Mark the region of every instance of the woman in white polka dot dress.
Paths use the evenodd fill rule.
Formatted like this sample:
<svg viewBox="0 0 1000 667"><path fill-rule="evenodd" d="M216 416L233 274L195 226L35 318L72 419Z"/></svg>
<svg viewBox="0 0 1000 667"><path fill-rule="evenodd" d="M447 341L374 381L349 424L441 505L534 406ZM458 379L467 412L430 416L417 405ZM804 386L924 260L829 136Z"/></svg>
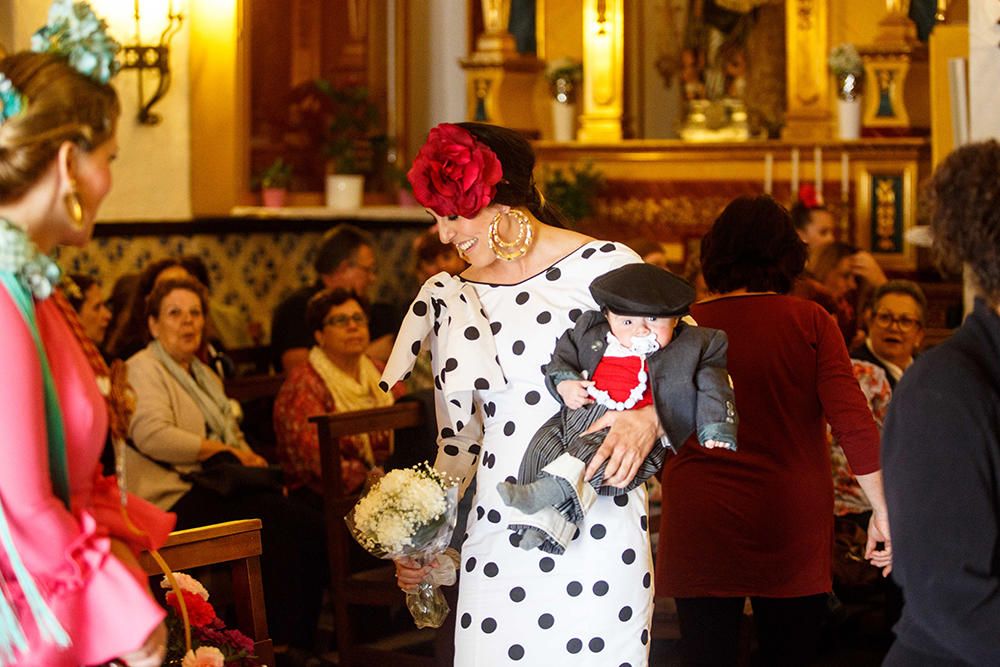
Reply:
<svg viewBox="0 0 1000 667"><path fill-rule="evenodd" d="M652 601L651 560L647 529L647 498L642 487L620 497L600 497L563 556L519 548L507 525L532 521L503 503L496 490L497 482L514 479L533 432L560 407L545 388L541 366L548 362L555 342L583 311L596 307L587 287L594 277L639 258L625 246L593 239L559 227L559 214L545 204L532 179L534 156L528 143L515 132L494 126L467 123L434 127L408 175L417 198L437 220L441 241L454 244L471 266L458 279L440 273L425 283L402 327L383 379L389 384L403 377L420 349L431 348L438 397L439 453L435 466L470 481L476 475L477 491L461 551L455 664L464 667L505 664L635 666L647 664ZM662 433L653 405L641 410L614 413L594 426L612 428L591 469L608 459L607 484L625 486ZM427 571L408 561L396 563L401 588L414 585Z"/></svg>

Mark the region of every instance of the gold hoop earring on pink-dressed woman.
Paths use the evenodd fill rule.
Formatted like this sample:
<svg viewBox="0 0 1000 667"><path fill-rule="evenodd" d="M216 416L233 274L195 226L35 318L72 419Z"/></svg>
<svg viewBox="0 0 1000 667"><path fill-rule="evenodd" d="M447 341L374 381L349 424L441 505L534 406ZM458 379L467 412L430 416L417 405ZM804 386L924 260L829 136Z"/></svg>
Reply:
<svg viewBox="0 0 1000 667"><path fill-rule="evenodd" d="M78 194L76 181L70 178L70 190L64 197L64 203L71 225L73 229L79 231L84 228L84 212Z"/></svg>

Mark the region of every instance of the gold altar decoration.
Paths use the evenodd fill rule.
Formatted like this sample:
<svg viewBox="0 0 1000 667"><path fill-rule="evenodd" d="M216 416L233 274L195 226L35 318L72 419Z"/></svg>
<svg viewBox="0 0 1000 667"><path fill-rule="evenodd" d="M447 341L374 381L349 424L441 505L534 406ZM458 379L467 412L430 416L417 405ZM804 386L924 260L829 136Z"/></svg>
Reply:
<svg viewBox="0 0 1000 667"><path fill-rule="evenodd" d="M828 40L828 9L826 0L786 0L786 59L787 104L786 123L781 136L786 140L796 141L823 140L833 136L833 120L830 112L831 104L830 78L827 68Z"/></svg>
<svg viewBox="0 0 1000 667"><path fill-rule="evenodd" d="M879 22L875 43L858 49L865 64L866 91L862 124L865 128L898 133L908 133L914 128L928 128L930 120L930 102L928 98L928 83L929 77L927 47L917 40L916 27L908 17L909 0L886 0L887 13Z"/></svg>
<svg viewBox="0 0 1000 667"><path fill-rule="evenodd" d="M476 121L492 123L529 131L536 131L537 124L531 104L525 104L525 100L533 99L536 85L542 85L537 74L545 66L536 56L517 54L514 38L507 29L510 13L510 0L481 0L484 31L477 39L475 52L460 62L466 74L467 117Z"/></svg>
<svg viewBox="0 0 1000 667"><path fill-rule="evenodd" d="M769 192L779 201L791 205L798 182L812 181L826 194L834 215L841 218L840 238L871 249L881 264L896 270L917 269L917 251L904 237L917 215L916 182L930 174L930 147L927 138L901 137L851 141L799 142L774 141L722 142L694 144L680 140L648 140L592 144L543 141L534 143L539 169L554 169L587 162L595 164L605 176L605 185L596 199L594 215L580 223L580 231L619 241L641 236L665 243L672 257L685 258L727 203L736 196ZM795 158L812 154L813 160Z"/></svg>
<svg viewBox="0 0 1000 667"><path fill-rule="evenodd" d="M856 220L855 241L859 247L869 250L883 268L895 270L912 270L917 268L917 248L906 240L906 233L913 227L916 209L915 188L919 165L905 161L882 161L878 163L871 161L860 161L853 166L858 195L855 204L855 216Z"/></svg>
<svg viewBox="0 0 1000 667"><path fill-rule="evenodd" d="M696 142L721 141L741 141L748 140L750 136L747 113L743 100L736 98L726 98L719 100L696 99L687 101L687 113L679 133L682 140Z"/></svg>
<svg viewBox="0 0 1000 667"><path fill-rule="evenodd" d="M587 0L583 14L583 107L577 137L579 141L588 142L619 141L622 137L624 54L624 0Z"/></svg>

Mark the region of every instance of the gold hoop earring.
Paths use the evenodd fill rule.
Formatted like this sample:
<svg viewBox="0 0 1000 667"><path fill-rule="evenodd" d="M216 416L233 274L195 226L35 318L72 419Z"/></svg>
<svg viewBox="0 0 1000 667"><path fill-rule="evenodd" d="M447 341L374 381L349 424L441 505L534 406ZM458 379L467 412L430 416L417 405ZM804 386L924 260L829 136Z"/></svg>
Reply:
<svg viewBox="0 0 1000 667"><path fill-rule="evenodd" d="M78 231L84 229L84 212L78 194L75 180L70 179L70 191L64 196L64 202L69 219L73 229Z"/></svg>
<svg viewBox="0 0 1000 667"><path fill-rule="evenodd" d="M497 258L506 261L511 261L525 255L533 242L533 228L530 218L520 210L512 209L506 213L498 212L491 221L487 235L488 246ZM506 216L512 216L518 221L518 232L516 238L512 241L503 239L499 231L500 222Z"/></svg>

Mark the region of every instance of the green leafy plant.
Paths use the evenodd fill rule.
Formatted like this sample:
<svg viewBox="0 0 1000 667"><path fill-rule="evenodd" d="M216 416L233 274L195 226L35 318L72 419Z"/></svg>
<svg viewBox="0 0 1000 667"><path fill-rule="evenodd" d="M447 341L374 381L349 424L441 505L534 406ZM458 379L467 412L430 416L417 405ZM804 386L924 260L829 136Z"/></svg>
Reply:
<svg viewBox="0 0 1000 667"><path fill-rule="evenodd" d="M544 170L543 190L545 197L557 206L569 220L576 222L593 214L595 201L605 184L605 177L588 161L581 166L573 164L565 168L549 168Z"/></svg>
<svg viewBox="0 0 1000 667"><path fill-rule="evenodd" d="M579 83L582 79L583 72L582 63L569 58L561 58L549 62L546 67L546 77L550 84L554 84L557 80L564 79L568 80L573 83Z"/></svg>
<svg viewBox="0 0 1000 667"><path fill-rule="evenodd" d="M560 58L547 64L545 76L549 83L551 92L558 102L567 103L575 101L575 89L582 80L583 74L582 63L568 58Z"/></svg>
<svg viewBox="0 0 1000 667"><path fill-rule="evenodd" d="M259 185L262 189L287 189L291 183L292 173L292 166L285 162L283 158L279 157L272 162L269 166L262 170L256 180Z"/></svg>
<svg viewBox="0 0 1000 667"><path fill-rule="evenodd" d="M330 121L326 129L324 145L324 152L332 166L334 173L341 174L360 174L372 170L373 152L371 142L378 137L378 108L370 98L368 89L360 86L336 88L328 81L320 79L315 82L318 89L330 102Z"/></svg>

